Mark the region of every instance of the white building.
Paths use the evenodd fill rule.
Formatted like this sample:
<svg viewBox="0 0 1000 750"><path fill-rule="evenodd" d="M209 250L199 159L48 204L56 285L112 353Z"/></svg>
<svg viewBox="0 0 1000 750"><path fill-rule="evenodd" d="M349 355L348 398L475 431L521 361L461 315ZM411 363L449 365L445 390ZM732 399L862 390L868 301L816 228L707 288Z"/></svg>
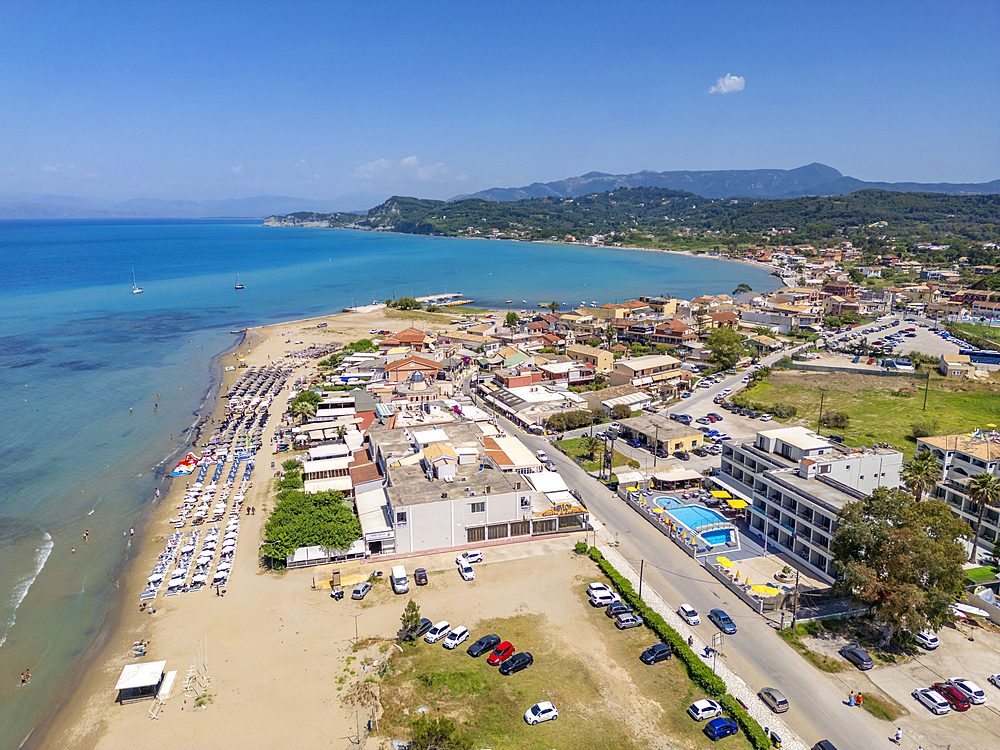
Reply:
<svg viewBox="0 0 1000 750"><path fill-rule="evenodd" d="M787 552L798 556L821 578L832 582L837 575L833 567L832 539L837 527L836 515L849 502L863 498L880 486L898 487L903 460L903 454L890 448L852 449L837 445L802 427L788 427L758 432L753 443L724 443L721 474L712 478L719 484L748 502L747 521L751 528L766 538L770 550Z"/></svg>

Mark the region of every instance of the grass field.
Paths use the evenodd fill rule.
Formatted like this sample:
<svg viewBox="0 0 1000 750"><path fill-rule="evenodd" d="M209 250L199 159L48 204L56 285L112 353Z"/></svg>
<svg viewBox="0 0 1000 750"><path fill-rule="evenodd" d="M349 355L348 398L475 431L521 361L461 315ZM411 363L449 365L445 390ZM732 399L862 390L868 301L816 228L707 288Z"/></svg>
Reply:
<svg viewBox="0 0 1000 750"><path fill-rule="evenodd" d="M1000 327L992 327L978 324L961 322L957 322L949 324L963 333L982 337L998 343L1000 343Z"/></svg>
<svg viewBox="0 0 1000 750"><path fill-rule="evenodd" d="M981 566L983 567L972 568L965 571L965 575L967 579L975 583L979 583L996 580L996 576L998 572L997 567L991 566Z"/></svg>
<svg viewBox="0 0 1000 750"><path fill-rule="evenodd" d="M556 444L557 447L561 446L562 450L571 458L575 458L579 457L583 459L582 468L586 471L596 471L600 469L600 457L603 447L599 447L595 453L595 461L588 461L589 455L586 449L584 438L573 438L560 441ZM612 467L624 466L628 464L629 458L616 450L613 454L612 459Z"/></svg>
<svg viewBox="0 0 1000 750"><path fill-rule="evenodd" d="M911 437L912 425L926 422L931 434L956 434L983 427L988 423L1000 423L1000 384L995 380L983 383L932 376L927 393L927 409L923 411L924 381L914 381L904 378L880 378L862 375L817 373L800 371L779 371L772 374L768 381L744 391L743 396L767 409L777 403L790 404L798 408L797 418L789 421L815 429L819 415L821 388L827 389L823 404L824 412L835 411L847 414L851 422L846 429L822 429L823 434L835 433L844 437L848 445L855 446L884 442L905 452L912 452L916 441Z"/></svg>
<svg viewBox="0 0 1000 750"><path fill-rule="evenodd" d="M816 635L818 631L818 624L814 622L807 622L796 626L797 635L793 635L791 628L779 630L778 635L801 654L804 658L820 670L831 673L836 673L844 670L847 666L842 662L809 649L801 639L803 637Z"/></svg>

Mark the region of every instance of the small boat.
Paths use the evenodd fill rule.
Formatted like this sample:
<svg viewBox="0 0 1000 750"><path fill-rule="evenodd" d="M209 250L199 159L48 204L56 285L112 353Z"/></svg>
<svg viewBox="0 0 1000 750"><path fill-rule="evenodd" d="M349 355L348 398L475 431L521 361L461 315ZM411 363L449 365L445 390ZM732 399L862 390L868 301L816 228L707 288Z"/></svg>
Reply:
<svg viewBox="0 0 1000 750"><path fill-rule="evenodd" d="M139 294L143 293L143 289L137 286L135 278L134 269L133 267L132 271L133 279L133 287L132 294Z"/></svg>
<svg viewBox="0 0 1000 750"><path fill-rule="evenodd" d="M235 290L242 290L246 287L239 281L239 273L237 272L236 282L235 286Z"/></svg>
<svg viewBox="0 0 1000 750"><path fill-rule="evenodd" d="M527 304L527 301L526 300L522 300L522 304Z"/></svg>
<svg viewBox="0 0 1000 750"><path fill-rule="evenodd" d="M506 304L512 304L512 300L508 300L507 299Z"/></svg>

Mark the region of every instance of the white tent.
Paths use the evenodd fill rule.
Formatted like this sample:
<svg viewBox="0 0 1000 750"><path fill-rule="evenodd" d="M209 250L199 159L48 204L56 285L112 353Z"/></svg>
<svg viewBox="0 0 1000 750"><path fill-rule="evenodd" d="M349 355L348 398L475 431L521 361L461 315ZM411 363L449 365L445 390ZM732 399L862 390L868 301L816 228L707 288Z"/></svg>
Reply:
<svg viewBox="0 0 1000 750"><path fill-rule="evenodd" d="M166 661L159 661L146 663L130 664L124 667L115 688L119 692L118 701L123 702L155 697L158 687L162 681Z"/></svg>

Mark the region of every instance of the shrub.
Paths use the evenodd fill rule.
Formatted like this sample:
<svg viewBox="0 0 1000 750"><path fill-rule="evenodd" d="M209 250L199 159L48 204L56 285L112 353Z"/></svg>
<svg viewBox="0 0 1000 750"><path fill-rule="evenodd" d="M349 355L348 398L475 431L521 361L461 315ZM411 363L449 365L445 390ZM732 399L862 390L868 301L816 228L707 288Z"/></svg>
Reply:
<svg viewBox="0 0 1000 750"><path fill-rule="evenodd" d="M752 718L734 697L730 695L722 695L719 699L719 703L728 714L733 718L743 731L750 742L758 750L767 750L771 744L758 722Z"/></svg>
<svg viewBox="0 0 1000 750"><path fill-rule="evenodd" d="M776 417L783 419L791 418L796 416L798 410L794 405L782 403L776 403L771 409L771 413Z"/></svg>
<svg viewBox="0 0 1000 750"><path fill-rule="evenodd" d="M938 422L935 420L923 420L910 424L910 436L914 439L921 438L937 434L938 430Z"/></svg>
<svg viewBox="0 0 1000 750"><path fill-rule="evenodd" d="M849 427L850 419L848 415L844 413L835 411L829 411L824 416L823 423L828 427L839 429L845 429Z"/></svg>
<svg viewBox="0 0 1000 750"><path fill-rule="evenodd" d="M579 554L583 554L588 551L588 547L586 541L580 541L575 544L574 550Z"/></svg>

